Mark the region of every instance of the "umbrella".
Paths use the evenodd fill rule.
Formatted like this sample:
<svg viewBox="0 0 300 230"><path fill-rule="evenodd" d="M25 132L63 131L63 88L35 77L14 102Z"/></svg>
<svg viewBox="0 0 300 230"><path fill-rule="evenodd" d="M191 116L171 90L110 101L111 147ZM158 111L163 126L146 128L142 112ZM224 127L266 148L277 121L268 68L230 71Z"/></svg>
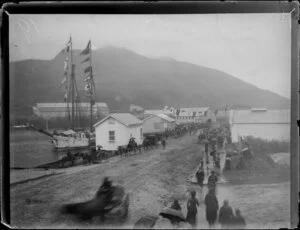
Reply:
<svg viewBox="0 0 300 230"><path fill-rule="evenodd" d="M166 218L179 221L185 221L185 217L183 215L181 211L177 211L177 210L166 207L164 208L163 208L161 212L158 214L160 215L165 218Z"/></svg>

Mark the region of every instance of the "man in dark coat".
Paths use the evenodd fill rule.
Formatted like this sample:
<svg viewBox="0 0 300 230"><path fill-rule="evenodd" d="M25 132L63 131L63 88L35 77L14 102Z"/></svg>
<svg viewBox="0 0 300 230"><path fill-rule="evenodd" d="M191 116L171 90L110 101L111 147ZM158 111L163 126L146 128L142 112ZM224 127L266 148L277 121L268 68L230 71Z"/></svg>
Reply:
<svg viewBox="0 0 300 230"><path fill-rule="evenodd" d="M240 229L244 229L246 225L246 222L244 218L241 214L240 210L238 209L236 209L235 212L235 216L233 217L232 224L235 228Z"/></svg>
<svg viewBox="0 0 300 230"><path fill-rule="evenodd" d="M223 206L220 208L219 213L219 223L221 224L222 228L228 228L232 222L233 218L233 213L232 208L229 204L228 200L224 200Z"/></svg>
<svg viewBox="0 0 300 230"><path fill-rule="evenodd" d="M217 214L219 207L217 198L214 193L213 190L209 190L209 191L205 198L206 212L206 218L208 222L210 227L212 227L214 225L217 218Z"/></svg>
<svg viewBox="0 0 300 230"><path fill-rule="evenodd" d="M208 185L210 189L212 189L213 192L215 192L216 182L217 184L218 178L213 170L212 172L211 170L211 174L208 179Z"/></svg>

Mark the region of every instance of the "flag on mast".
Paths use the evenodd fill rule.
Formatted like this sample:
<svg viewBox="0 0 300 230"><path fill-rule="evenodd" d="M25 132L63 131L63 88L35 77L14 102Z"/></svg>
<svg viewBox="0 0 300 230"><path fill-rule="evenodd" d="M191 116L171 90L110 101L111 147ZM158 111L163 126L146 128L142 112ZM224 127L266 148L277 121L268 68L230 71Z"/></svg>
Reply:
<svg viewBox="0 0 300 230"><path fill-rule="evenodd" d="M90 73L92 69L91 65L90 67L89 65L84 71L84 73Z"/></svg>
<svg viewBox="0 0 300 230"><path fill-rule="evenodd" d="M88 85L85 85L84 89L87 91L91 89L91 88L90 84L86 84Z"/></svg>
<svg viewBox="0 0 300 230"><path fill-rule="evenodd" d="M91 43L90 39L86 47L80 54L81 55L86 55L90 53Z"/></svg>
<svg viewBox="0 0 300 230"><path fill-rule="evenodd" d="M86 59L81 62L81 64L89 61L90 59L88 56Z"/></svg>
<svg viewBox="0 0 300 230"><path fill-rule="evenodd" d="M71 41L72 43L71 35L70 38L65 47L64 52L69 52L70 51Z"/></svg>

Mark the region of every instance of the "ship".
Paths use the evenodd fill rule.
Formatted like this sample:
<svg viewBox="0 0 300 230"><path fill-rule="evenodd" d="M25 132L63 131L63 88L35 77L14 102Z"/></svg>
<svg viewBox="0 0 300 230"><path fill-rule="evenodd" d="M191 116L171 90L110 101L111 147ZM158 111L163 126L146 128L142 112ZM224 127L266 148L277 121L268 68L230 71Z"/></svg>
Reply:
<svg viewBox="0 0 300 230"><path fill-rule="evenodd" d="M93 107L95 104L95 85L93 75L92 61L91 50L91 41L90 39L85 49L81 51L80 56L84 56L84 60L80 63L84 66L83 67L85 78L84 80L85 84L84 90L88 99L90 103L90 131L85 131L80 128L80 115L79 113L80 99L76 82L75 73L75 66L73 57L72 38L70 35L69 40L62 51L64 58L64 69L63 78L61 82L65 91L64 97L64 101L67 106L67 115L66 119L69 125L69 129L67 130L58 132L56 131L52 133L51 138L55 148L59 151L70 151L74 149L82 149L92 147L94 142L93 125Z"/></svg>

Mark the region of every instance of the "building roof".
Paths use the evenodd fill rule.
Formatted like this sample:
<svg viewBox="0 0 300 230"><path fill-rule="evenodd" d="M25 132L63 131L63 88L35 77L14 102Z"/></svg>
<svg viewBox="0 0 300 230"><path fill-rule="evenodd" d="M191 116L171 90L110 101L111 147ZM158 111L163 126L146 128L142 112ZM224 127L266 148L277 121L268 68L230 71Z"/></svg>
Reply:
<svg viewBox="0 0 300 230"><path fill-rule="evenodd" d="M283 123L290 123L290 110L286 109L287 110L269 110L257 109L253 109L251 110L231 110L230 115L230 123L233 124L254 124L265 123L263 124L270 123L274 124Z"/></svg>
<svg viewBox="0 0 300 230"><path fill-rule="evenodd" d="M172 118L164 114L153 114L153 115L146 118L144 120L150 119L152 117L156 116L168 122L174 122L176 121Z"/></svg>
<svg viewBox="0 0 300 230"><path fill-rule="evenodd" d="M144 110L144 113L147 114L162 114L166 111L162 110Z"/></svg>
<svg viewBox="0 0 300 230"><path fill-rule="evenodd" d="M60 111L66 112L68 107L67 108L67 103L36 103L38 104L34 107L32 108L36 111L45 112L62 112ZM108 109L107 105L108 104L100 102L102 103L94 103L96 104L92 107L95 109ZM90 109L90 103L78 103L78 108L79 110L83 110ZM69 108L71 108L71 103L69 103Z"/></svg>
<svg viewBox="0 0 300 230"><path fill-rule="evenodd" d="M67 107L67 103L37 103L36 107L39 108L65 108ZM99 107L107 107L107 104L103 102L96 102L94 106ZM81 107L90 107L90 103L79 103L77 104Z"/></svg>
<svg viewBox="0 0 300 230"><path fill-rule="evenodd" d="M143 123L143 122L133 115L129 113L113 113L101 120L95 124L94 123L94 127L98 126L99 125L109 118L112 118L118 121L126 126L138 125L142 125Z"/></svg>

